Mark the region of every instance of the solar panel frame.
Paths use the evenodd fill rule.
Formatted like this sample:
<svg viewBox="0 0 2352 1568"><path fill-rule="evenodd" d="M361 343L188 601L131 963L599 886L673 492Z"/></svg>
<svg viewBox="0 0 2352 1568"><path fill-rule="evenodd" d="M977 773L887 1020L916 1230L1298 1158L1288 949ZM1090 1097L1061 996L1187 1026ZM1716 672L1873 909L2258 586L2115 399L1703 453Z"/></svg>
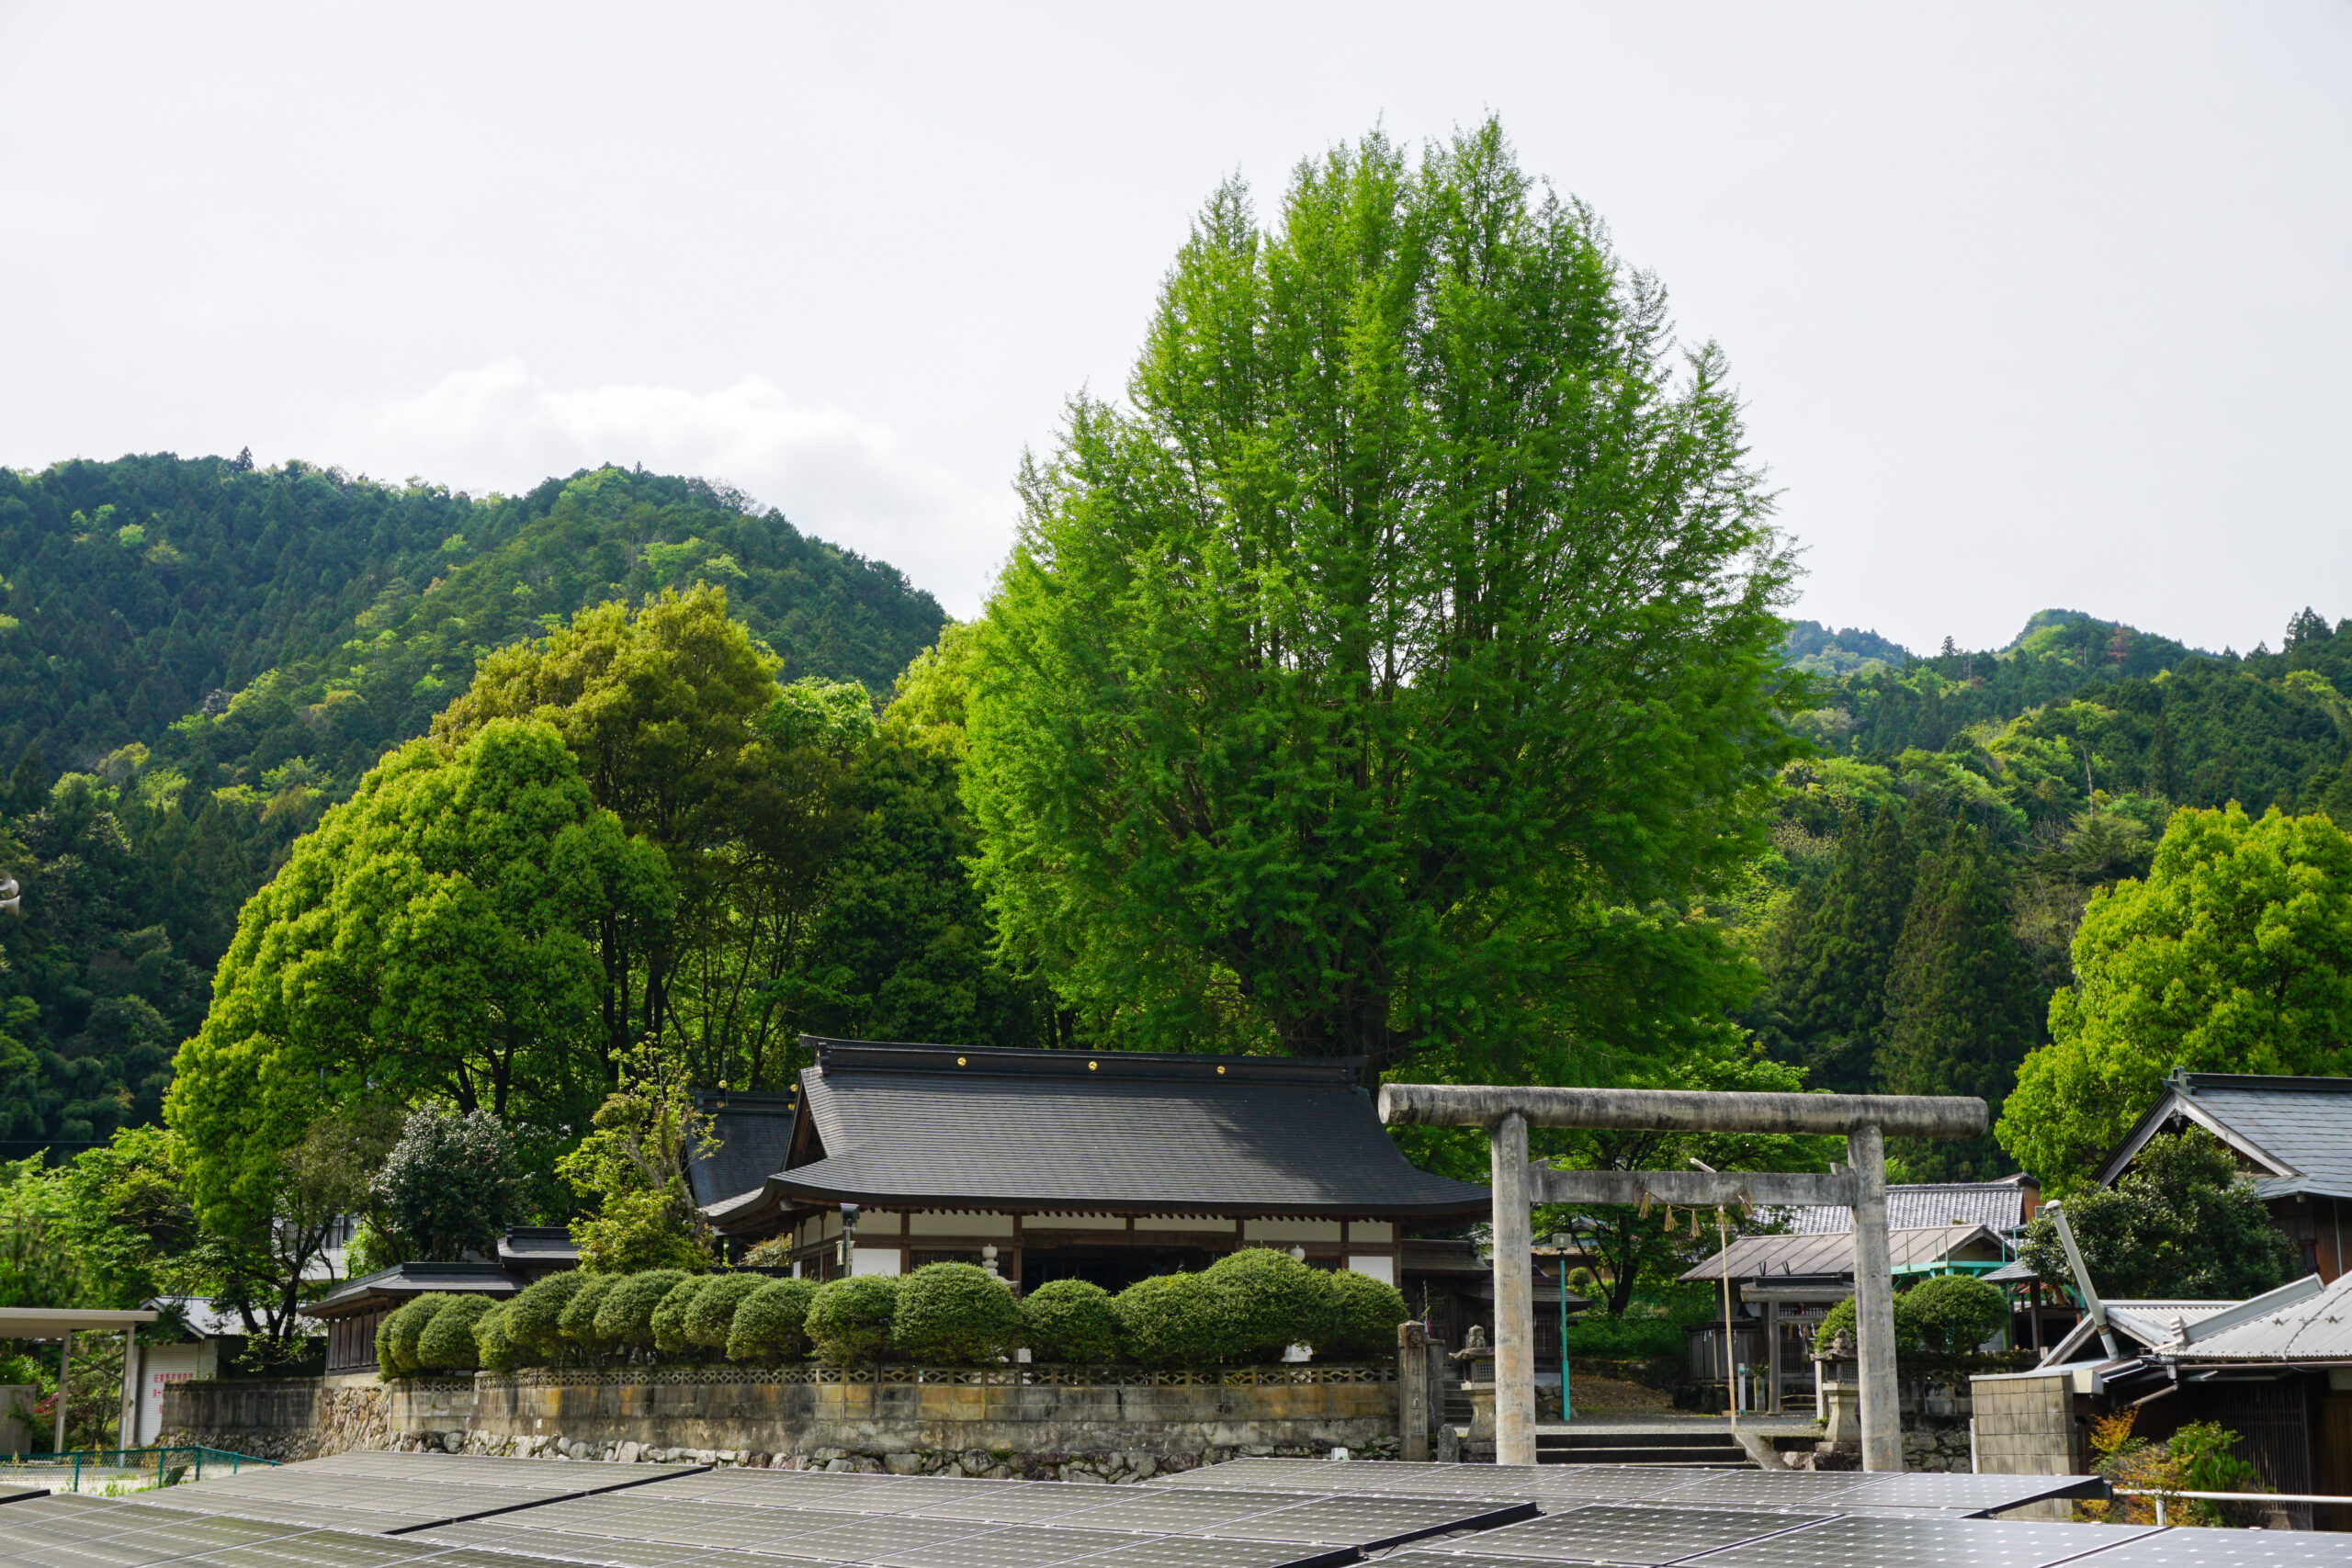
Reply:
<svg viewBox="0 0 2352 1568"><path fill-rule="evenodd" d="M2094 1553L2147 1533L2150 1528L1973 1519L1918 1519L1838 1515L1818 1523L1681 1560L1698 1568L1878 1568L1891 1562L1917 1562L1941 1568L2040 1568Z"/></svg>
<svg viewBox="0 0 2352 1568"><path fill-rule="evenodd" d="M1663 1564L1820 1522L1828 1515L1758 1510L1602 1502L1554 1512L1456 1542L1452 1548L1431 1546L1422 1550L1541 1562L1569 1562L1613 1564L1621 1568L1662 1568ZM1668 1538L1655 1546L1640 1543Z"/></svg>
<svg viewBox="0 0 2352 1568"><path fill-rule="evenodd" d="M2175 1528L2143 1532L2139 1538L2109 1547L2085 1560L2085 1568L2338 1568L2352 1563L2352 1533L2319 1530L2272 1530Z"/></svg>
<svg viewBox="0 0 2352 1568"><path fill-rule="evenodd" d="M1283 1541L1351 1546L1362 1551L1382 1550L1435 1535L1492 1529L1537 1517L1540 1509L1532 1499L1482 1505L1470 1513L1450 1499L1389 1496L1331 1496L1300 1502L1197 1532L1207 1539Z"/></svg>

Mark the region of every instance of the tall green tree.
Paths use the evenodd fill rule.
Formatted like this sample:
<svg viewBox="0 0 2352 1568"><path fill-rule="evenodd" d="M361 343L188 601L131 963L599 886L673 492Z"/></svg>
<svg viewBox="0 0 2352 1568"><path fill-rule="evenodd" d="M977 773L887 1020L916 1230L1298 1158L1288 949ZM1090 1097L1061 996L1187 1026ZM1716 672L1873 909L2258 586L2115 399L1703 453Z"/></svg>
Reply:
<svg viewBox="0 0 2352 1568"><path fill-rule="evenodd" d="M1886 1023L1876 1063L1876 1086L1896 1094L1964 1094L1984 1099L1996 1116L2025 1055L2040 1041L2032 973L2012 932L2002 873L1979 830L1963 821L1949 825L1942 844L1924 860L1886 976ZM1951 1180L1984 1179L1999 1173L2002 1156L1990 1137L1958 1145L1924 1141L1902 1151L1910 1179Z"/></svg>
<svg viewBox="0 0 2352 1568"><path fill-rule="evenodd" d="M807 681L778 688L779 659L729 615L726 592L707 585L652 597L638 609L615 602L585 610L542 639L501 649L485 660L471 687L434 720L434 734L456 742L502 717L529 716L554 726L572 753L596 803L663 855L677 898L660 921L643 920L625 905L610 908L597 932L605 1058L609 1065L636 1042L657 1041L685 1057L697 1082L750 1088L789 1070L790 1027L811 919L831 858L854 822L842 799L842 774L875 729L871 698L856 684Z"/></svg>
<svg viewBox="0 0 2352 1568"><path fill-rule="evenodd" d="M2073 945L2075 984L2054 993L2048 1012L2051 1043L2027 1057L1996 1133L2009 1154L2059 1190L2082 1180L2124 1134L2172 1070L2330 1075L2352 1073L2352 839L2324 816L2290 818L2274 808L2256 820L2233 804L2221 811L2184 810L2172 817L2145 880L2127 880L2093 895Z"/></svg>
<svg viewBox="0 0 2352 1568"><path fill-rule="evenodd" d="M965 792L981 832L978 874L1007 949L1111 1036L1159 1047L1250 1042L1304 1055L1361 1055L1385 1067L1419 1053L1454 1052L1504 1073L1591 1040L1589 1009L1645 943L1736 967L1677 930L1683 903L1721 886L1761 843L1772 770L1794 750L1777 721L1779 604L1791 581L1719 353L1677 347L1656 282L1621 266L1590 211L1536 187L1491 122L1414 162L1377 134L1297 170L1272 228L1259 225L1238 184L1211 198L1167 277L1123 407L1078 399L1053 458L1024 474L1025 520L982 623Z"/></svg>
<svg viewBox="0 0 2352 1568"><path fill-rule="evenodd" d="M2243 1178L2231 1151L2201 1130L2153 1138L2113 1188L2083 1192L2067 1200L2064 1209L2096 1290L2115 1297L2242 1300L2274 1289L2295 1277L2297 1259L2294 1243L2276 1226L2250 1180ZM2076 1283L2052 1220L2039 1219L2029 1228L2019 1256L2042 1280L2068 1290Z"/></svg>
<svg viewBox="0 0 2352 1568"><path fill-rule="evenodd" d="M413 741L370 772L352 801L329 812L275 879L246 905L202 1030L181 1048L164 1114L184 1138L190 1193L209 1228L234 1235L269 1211L281 1155L335 1107L374 1095L415 1104L430 1098L548 1126L582 1123L610 1080L601 1056L596 933L616 922L658 927L675 896L663 856L596 806L560 734L543 721L499 719L458 746Z"/></svg>
<svg viewBox="0 0 2352 1568"><path fill-rule="evenodd" d="M1815 1088L1849 1093L1869 1092L1884 1032L1887 974L1902 937L1912 893L1917 853L1905 832L1904 813L1892 799L1866 818L1849 813L1839 825L1835 865L1824 883L1800 891L1788 910L1769 963L1789 1054Z"/></svg>

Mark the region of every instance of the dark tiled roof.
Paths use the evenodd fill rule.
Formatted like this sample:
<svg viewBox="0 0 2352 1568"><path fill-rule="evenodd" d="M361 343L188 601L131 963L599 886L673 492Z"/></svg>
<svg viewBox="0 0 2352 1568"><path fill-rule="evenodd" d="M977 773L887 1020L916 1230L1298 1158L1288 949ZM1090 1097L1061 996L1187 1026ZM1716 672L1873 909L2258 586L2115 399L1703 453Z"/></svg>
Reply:
<svg viewBox="0 0 2352 1568"><path fill-rule="evenodd" d="M803 1110L822 1145L823 1157L770 1177L762 1201L730 1205L718 1218L730 1229L753 1224L786 1202L832 1202L1035 1212L1353 1215L1476 1214L1488 1210L1487 1189L1427 1174L1410 1165L1386 1135L1352 1061L988 1049L811 1040L819 1061L803 1074Z"/></svg>
<svg viewBox="0 0 2352 1568"><path fill-rule="evenodd" d="M510 1225L496 1247L500 1263L510 1265L577 1265L580 1250L565 1226Z"/></svg>
<svg viewBox="0 0 2352 1568"><path fill-rule="evenodd" d="M2176 1072L2165 1083L2165 1090L2100 1172L2101 1182L2111 1183L2129 1166L2147 1139L2177 1118L2202 1124L2234 1146L2256 1168L2256 1189L2266 1199L2304 1192L2352 1198L2352 1078L2191 1073Z"/></svg>
<svg viewBox="0 0 2352 1568"><path fill-rule="evenodd" d="M497 1262L409 1262L345 1281L320 1300L300 1309L305 1315L330 1318L406 1300L419 1294L435 1292L508 1295L519 1289L517 1282Z"/></svg>
<svg viewBox="0 0 2352 1568"><path fill-rule="evenodd" d="M706 1206L759 1189L768 1176L785 1167L797 1100L797 1094L741 1093L704 1090L695 1093L695 1109L710 1118L718 1145L707 1154L697 1153L688 1159L688 1180L695 1203Z"/></svg>

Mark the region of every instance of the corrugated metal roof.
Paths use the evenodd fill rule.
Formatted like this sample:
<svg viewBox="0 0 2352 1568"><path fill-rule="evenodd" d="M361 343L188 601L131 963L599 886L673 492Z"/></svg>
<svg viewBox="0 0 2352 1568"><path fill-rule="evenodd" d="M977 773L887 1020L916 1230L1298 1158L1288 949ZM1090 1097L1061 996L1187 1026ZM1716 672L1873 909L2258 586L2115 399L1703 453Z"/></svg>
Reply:
<svg viewBox="0 0 2352 1568"><path fill-rule="evenodd" d="M1956 1224L1982 1224L1998 1233L2007 1233L2024 1223L2024 1186L2015 1178L2000 1181L1979 1183L1891 1185L1887 1190L1890 1229L1911 1229ZM1792 1233L1813 1235L1850 1231L1851 1211L1838 1206L1807 1207L1781 1210Z"/></svg>
<svg viewBox="0 0 2352 1568"><path fill-rule="evenodd" d="M2143 1345L2154 1348L2174 1341L2173 1319L2191 1325L2241 1304L2233 1300L2166 1300L2135 1299L2103 1301L2111 1325Z"/></svg>
<svg viewBox="0 0 2352 1568"><path fill-rule="evenodd" d="M1767 1235L1736 1238L1725 1250L1687 1270L1680 1278L1688 1282L1721 1279L1727 1270L1732 1279L1754 1280L1781 1276L1795 1278L1850 1277L1853 1272L1851 1231L1835 1234ZM1896 1269L1925 1267L1972 1246L1999 1251L1999 1237L1981 1224L1889 1229L1891 1261Z"/></svg>
<svg viewBox="0 0 2352 1568"><path fill-rule="evenodd" d="M709 1205L705 1212L729 1227L755 1223L786 1201L991 1210L1225 1214L1474 1215L1489 1210L1487 1189L1418 1170L1388 1137L1351 1062L1192 1055L1033 1051L818 1041L818 1066L803 1072L802 1107L821 1141L824 1157L768 1175L762 1202Z"/></svg>
<svg viewBox="0 0 2352 1568"><path fill-rule="evenodd" d="M2184 1347L2172 1359L2186 1362L2281 1362L2298 1364L2352 1361L2352 1275L2344 1276L2333 1284L2247 1320L2227 1325ZM2272 1294L2283 1297L2294 1294L2298 1286L2290 1286ZM2254 1308L2265 1297L2243 1304ZM2309 1279L2296 1284L2308 1289Z"/></svg>

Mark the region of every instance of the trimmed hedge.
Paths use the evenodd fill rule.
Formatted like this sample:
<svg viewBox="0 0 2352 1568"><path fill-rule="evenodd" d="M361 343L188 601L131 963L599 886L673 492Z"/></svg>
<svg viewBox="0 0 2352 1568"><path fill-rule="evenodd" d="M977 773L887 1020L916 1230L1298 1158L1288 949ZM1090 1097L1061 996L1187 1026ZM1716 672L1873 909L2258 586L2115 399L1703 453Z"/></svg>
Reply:
<svg viewBox="0 0 2352 1568"><path fill-rule="evenodd" d="M1087 1363L1116 1361L1120 1355L1119 1327L1110 1293L1088 1280L1067 1279L1046 1282L1022 1298L1020 1311L1026 1342L1036 1359L1054 1362Z"/></svg>
<svg viewBox="0 0 2352 1568"><path fill-rule="evenodd" d="M561 1339L575 1349L592 1356L608 1348L596 1334L596 1320L604 1301L623 1276L589 1273L561 1309L557 1318Z"/></svg>
<svg viewBox="0 0 2352 1568"><path fill-rule="evenodd" d="M683 1270L662 1269L616 1277L616 1282L603 1296L597 1308L594 1329L597 1339L605 1345L630 1349L650 1349L654 1346L650 1316L671 1290L688 1277Z"/></svg>
<svg viewBox="0 0 2352 1568"><path fill-rule="evenodd" d="M569 1348L560 1333L560 1314L591 1277L574 1269L550 1275L525 1288L511 1300L504 1319L504 1332L517 1358L526 1362L548 1363L562 1360Z"/></svg>
<svg viewBox="0 0 2352 1568"><path fill-rule="evenodd" d="M914 1362L935 1365L969 1365L1009 1358L1023 1337L1023 1314L1008 1283L980 1267L962 1263L935 1263L922 1268L899 1280L890 1327L890 1346Z"/></svg>
<svg viewBox="0 0 2352 1568"><path fill-rule="evenodd" d="M818 1288L806 1316L806 1329L817 1358L830 1365L848 1365L874 1361L888 1344L897 1300L898 1279L879 1276L856 1276L828 1281Z"/></svg>
<svg viewBox="0 0 2352 1568"><path fill-rule="evenodd" d="M1279 1359L1293 1343L1310 1342L1322 1329L1329 1296L1325 1276L1286 1253L1265 1247L1241 1249L1216 1260L1203 1274L1211 1288L1212 1314L1222 1341L1216 1359L1266 1362Z"/></svg>
<svg viewBox="0 0 2352 1568"><path fill-rule="evenodd" d="M1318 1275L1325 1296L1322 1323L1311 1340L1317 1357L1357 1360L1396 1352L1397 1327L1410 1316L1401 1292L1395 1286L1362 1273L1345 1270Z"/></svg>
<svg viewBox="0 0 2352 1568"><path fill-rule="evenodd" d="M539 1280L503 1303L471 1294L426 1293L393 1311L378 1330L379 1371L385 1377L643 1359L725 1359L770 1365L809 1355L834 1366L869 1363L888 1354L934 1366L988 1364L1008 1359L1024 1344L1042 1360L1091 1365L1123 1359L1162 1368L1272 1360L1293 1343L1307 1343L1325 1359L1389 1355L1406 1308L1396 1288L1363 1274L1318 1271L1272 1248L1251 1248L1219 1260L1205 1271L1147 1278L1114 1297L1082 1280L1054 1280L1018 1299L1003 1279L970 1264L933 1264L904 1277L862 1276L823 1283L743 1272L689 1276L667 1268L617 1276L569 1271Z"/></svg>
<svg viewBox="0 0 2352 1568"><path fill-rule="evenodd" d="M694 1345L708 1350L723 1352L731 1332L733 1319L740 1305L767 1281L764 1276L749 1273L731 1273L718 1276L696 1294L684 1317L684 1337Z"/></svg>
<svg viewBox="0 0 2352 1568"><path fill-rule="evenodd" d="M423 1371L437 1372L469 1372L479 1369L479 1350L475 1337L476 1325L497 1304L489 1296L469 1293L457 1295L435 1314L419 1337L416 1359Z"/></svg>
<svg viewBox="0 0 2352 1568"><path fill-rule="evenodd" d="M509 1371L518 1364L518 1353L509 1337L507 1323L512 1303L511 1299L494 1306L475 1321L473 1331L480 1369L496 1371Z"/></svg>
<svg viewBox="0 0 2352 1568"><path fill-rule="evenodd" d="M814 1281L802 1279L775 1279L766 1280L737 1307L725 1352L729 1361L774 1363L803 1355L809 1346L805 1320L818 1287Z"/></svg>
<svg viewBox="0 0 2352 1568"><path fill-rule="evenodd" d="M1114 1298L1112 1305L1127 1354L1136 1362L1154 1367L1188 1367L1211 1365L1222 1359L1227 1347L1219 1318L1223 1303L1204 1273L1180 1273L1147 1278L1129 1286Z"/></svg>
<svg viewBox="0 0 2352 1568"><path fill-rule="evenodd" d="M428 1292L419 1295L390 1314L379 1334L379 1376L411 1376L424 1370L418 1357L419 1341L435 1315L458 1298L445 1292ZM384 1370L388 1359L391 1371L387 1374Z"/></svg>
<svg viewBox="0 0 2352 1568"><path fill-rule="evenodd" d="M699 1292L719 1277L713 1275L691 1275L674 1286L653 1310L649 1321L656 1349L666 1356L689 1356L697 1348L685 1335L686 1316Z"/></svg>

